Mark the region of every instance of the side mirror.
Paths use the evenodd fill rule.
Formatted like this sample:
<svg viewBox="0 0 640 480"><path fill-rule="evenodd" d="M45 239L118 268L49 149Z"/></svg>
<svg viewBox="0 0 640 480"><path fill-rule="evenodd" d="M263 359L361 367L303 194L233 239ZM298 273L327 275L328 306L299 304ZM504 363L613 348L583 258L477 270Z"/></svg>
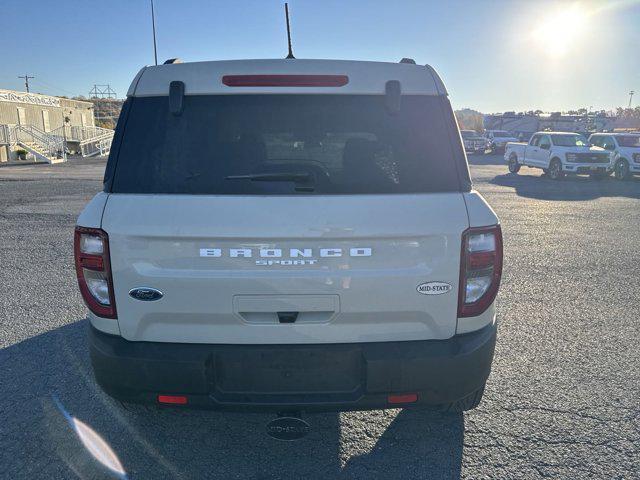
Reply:
<svg viewBox="0 0 640 480"><path fill-rule="evenodd" d="M615 150L615 145L611 144L606 144L604 148L607 150L611 151Z"/></svg>
<svg viewBox="0 0 640 480"><path fill-rule="evenodd" d="M550 150L551 146L550 144L542 144L541 143L540 148L546 150Z"/></svg>

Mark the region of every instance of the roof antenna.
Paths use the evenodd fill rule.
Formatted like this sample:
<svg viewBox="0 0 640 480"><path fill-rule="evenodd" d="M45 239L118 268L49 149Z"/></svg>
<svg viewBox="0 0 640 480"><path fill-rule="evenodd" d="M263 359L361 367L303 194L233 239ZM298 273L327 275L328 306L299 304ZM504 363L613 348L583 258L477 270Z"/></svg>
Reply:
<svg viewBox="0 0 640 480"><path fill-rule="evenodd" d="M295 59L294 55L293 55L291 39L290 26L289 16L288 3L285 3L286 24L287 28L288 46L288 54L286 58L287 59Z"/></svg>

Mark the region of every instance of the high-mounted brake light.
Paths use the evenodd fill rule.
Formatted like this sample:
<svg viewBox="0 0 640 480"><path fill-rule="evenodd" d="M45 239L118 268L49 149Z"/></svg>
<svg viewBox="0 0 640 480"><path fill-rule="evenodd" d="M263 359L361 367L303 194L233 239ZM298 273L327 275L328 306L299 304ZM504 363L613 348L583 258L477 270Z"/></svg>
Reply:
<svg viewBox="0 0 640 480"><path fill-rule="evenodd" d="M503 252L502 235L500 225L488 227L470 228L462 234L462 244L458 309L458 317L470 317L480 315L491 305L495 298L499 287L502 272Z"/></svg>
<svg viewBox="0 0 640 480"><path fill-rule="evenodd" d="M226 75L222 77L222 83L227 86L232 87L341 87L345 85L349 82L348 76L344 75L282 75L273 74L269 75Z"/></svg>
<svg viewBox="0 0 640 480"><path fill-rule="evenodd" d="M116 311L112 277L110 265L108 234L100 229L81 227L76 227L74 237L74 253L76 272L80 291L87 306L95 315L107 318L117 318Z"/></svg>

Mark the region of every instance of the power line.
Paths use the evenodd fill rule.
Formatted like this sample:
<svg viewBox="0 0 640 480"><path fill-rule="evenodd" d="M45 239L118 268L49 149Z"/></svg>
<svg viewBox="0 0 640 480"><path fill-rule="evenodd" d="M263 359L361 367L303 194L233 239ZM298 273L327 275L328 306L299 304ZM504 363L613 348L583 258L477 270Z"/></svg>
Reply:
<svg viewBox="0 0 640 480"><path fill-rule="evenodd" d="M71 92L71 91L49 83L41 80L31 82L36 84L36 89L38 85L44 86L43 87L51 89L62 92L68 95L77 96L77 92Z"/></svg>
<svg viewBox="0 0 640 480"><path fill-rule="evenodd" d="M29 93L30 92L29 87L29 79L33 79L35 78L34 76L30 76L27 74L24 75L26 76L18 76L18 78L25 79L25 85L27 93Z"/></svg>

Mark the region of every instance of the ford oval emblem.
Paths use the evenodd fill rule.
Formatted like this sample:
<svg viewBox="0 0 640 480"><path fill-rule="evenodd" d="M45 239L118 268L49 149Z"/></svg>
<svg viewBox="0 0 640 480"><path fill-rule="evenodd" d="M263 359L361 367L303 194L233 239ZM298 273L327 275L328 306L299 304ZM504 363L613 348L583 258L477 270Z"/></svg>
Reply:
<svg viewBox="0 0 640 480"><path fill-rule="evenodd" d="M417 292L426 295L438 295L448 293L453 287L448 283L439 281L433 281L420 284L416 288Z"/></svg>
<svg viewBox="0 0 640 480"><path fill-rule="evenodd" d="M301 419L296 417L279 417L269 422L266 426L266 433L273 438L278 440L291 441L300 439L307 435L310 431L310 427L308 423Z"/></svg>
<svg viewBox="0 0 640 480"><path fill-rule="evenodd" d="M129 295L133 298L137 300L146 301L154 301L158 300L163 297L163 293L156 289L148 287L137 287L129 291Z"/></svg>

